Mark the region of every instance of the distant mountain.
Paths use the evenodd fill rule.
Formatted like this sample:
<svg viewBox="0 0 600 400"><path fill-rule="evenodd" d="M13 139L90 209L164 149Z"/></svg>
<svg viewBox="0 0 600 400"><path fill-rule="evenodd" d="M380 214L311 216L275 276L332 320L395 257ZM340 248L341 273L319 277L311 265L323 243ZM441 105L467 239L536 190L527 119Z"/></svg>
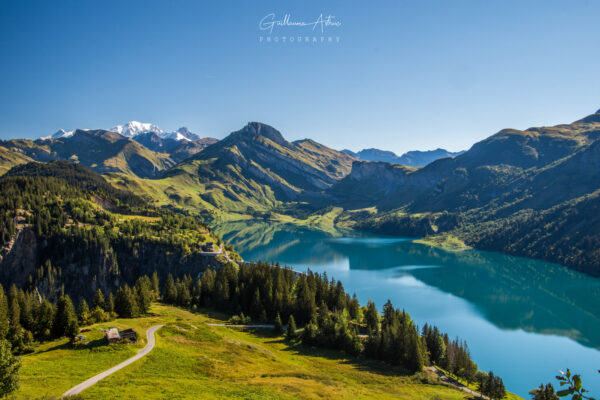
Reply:
<svg viewBox="0 0 600 400"><path fill-rule="evenodd" d="M331 202L348 209L377 206L379 213L362 220L356 227L387 233L422 236L448 232L480 248L539 258L562 263L600 276L600 168L600 111L573 123L550 127L530 128L526 130L505 129L474 145L465 153L454 158L439 159L420 169L394 168L385 163L355 161L351 173L327 191Z"/></svg>
<svg viewBox="0 0 600 400"><path fill-rule="evenodd" d="M109 131L117 133L125 137L134 138L143 134L153 133L163 139L171 139L176 141L180 141L184 140L189 141L196 141L202 139L199 135L190 131L187 127L182 127L173 132L165 132L155 124L147 123L143 123L136 121L131 121L124 124L113 126ZM44 137L41 139L46 139L51 138L56 139L68 137L72 136L75 131L76 130L68 131L61 129L48 137ZM87 129L79 129L82 130L89 130Z"/></svg>
<svg viewBox="0 0 600 400"><path fill-rule="evenodd" d="M152 177L199 152L209 145L215 143L217 139L203 138L183 127L174 132L164 132L155 125L133 121L126 124L114 126L111 131L82 129L71 131L60 130L51 136L36 140L14 139L0 142L0 172L4 172L11 167L20 163L31 161L47 162L54 160L68 160L80 163L91 168L100 173L120 172L146 178Z"/></svg>
<svg viewBox="0 0 600 400"><path fill-rule="evenodd" d="M386 162L394 164L400 164L408 166L416 166L414 167L424 166L438 159L457 156L464 153L464 151L456 152L450 152L443 149L439 149L427 151L410 151L398 157L394 152L371 148L369 149L365 149L355 153L349 150L341 150L344 152L358 159L363 161Z"/></svg>
<svg viewBox="0 0 600 400"><path fill-rule="evenodd" d="M139 177L152 177L175 164L168 154L154 152L135 141L120 134L104 130L76 130L73 134L56 138L32 140L18 140L0 141L1 146L36 161L46 162L53 160L67 160L80 163L91 168L100 173L119 172L135 175Z"/></svg>
<svg viewBox="0 0 600 400"><path fill-rule="evenodd" d="M134 138L140 135L152 133L163 139L167 139L177 141L196 141L202 139L199 135L190 131L187 127L182 127L173 132L165 132L156 125L149 123L142 123L135 121L131 121L125 124L113 126L110 131L118 133L126 137Z"/></svg>
<svg viewBox="0 0 600 400"><path fill-rule="evenodd" d="M118 133L123 136L131 138L139 134L149 132L154 132L160 134L164 132L156 125L149 123L143 123L135 121L131 121L122 125L117 125L111 128L110 131Z"/></svg>
<svg viewBox="0 0 600 400"><path fill-rule="evenodd" d="M162 177L188 176L192 181L196 180L205 190L201 195L207 202L225 209L245 212L249 208L262 208L275 206L281 202L316 193L329 187L350 172L352 158L346 154L326 147L311 140L302 140L291 143L285 140L279 131L270 126L257 122L251 122L242 129L229 135L224 139L210 146L164 173Z"/></svg>
<svg viewBox="0 0 600 400"><path fill-rule="evenodd" d="M51 138L58 138L69 137L73 135L74 131L65 131L64 129L60 129L60 130L51 135Z"/></svg>
<svg viewBox="0 0 600 400"><path fill-rule="evenodd" d="M196 141L202 139L199 135L190 131L187 127L182 127L174 132L168 133L164 133L160 136L166 139L173 139L179 141L183 140Z"/></svg>
<svg viewBox="0 0 600 400"><path fill-rule="evenodd" d="M473 145L468 151L458 155L440 149L429 152L409 152L398 158L392 152L370 149L354 154L336 151L309 139L289 142L274 127L254 121L220 141L209 138L197 140L190 131L181 127L172 138L155 127L126 123L121 130L134 138L104 130L77 130L46 139L0 141L0 170L30 161L70 160L88 166L99 173L120 172L105 176L116 187L153 199L155 205L181 209L211 218L233 213L265 218L273 214L301 218L333 206L339 207L332 223L388 234L421 237L434 241L455 240L480 248L557 262L600 276L600 111L570 124L521 130L505 129ZM361 161L360 156L383 161ZM428 158L442 157L430 162Z"/></svg>
<svg viewBox="0 0 600 400"><path fill-rule="evenodd" d="M208 146L217 142L218 140L213 138L189 139L187 138L178 140L168 137L169 136L162 137L154 132L145 132L134 136L133 139L152 151L168 153L172 160L176 162L179 162L201 151ZM198 135L189 132L189 137L198 137ZM182 135L178 131L177 135Z"/></svg>

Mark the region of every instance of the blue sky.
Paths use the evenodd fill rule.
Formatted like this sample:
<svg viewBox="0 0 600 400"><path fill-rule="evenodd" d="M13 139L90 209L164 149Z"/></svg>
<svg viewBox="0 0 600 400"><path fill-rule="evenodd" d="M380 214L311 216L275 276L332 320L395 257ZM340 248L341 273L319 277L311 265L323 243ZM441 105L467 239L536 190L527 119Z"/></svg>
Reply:
<svg viewBox="0 0 600 400"><path fill-rule="evenodd" d="M184 125L204 136L222 137L251 121L261 121L277 127L289 140L309 137L337 149L386 148L400 153L408 150L442 148L461 150L505 127L521 128L569 122L600 109L600 1L357 1L158 1L4 1L0 2L0 138L47 136L60 128L106 128L131 120L155 123L169 131ZM342 26L326 28L325 35L338 36L340 43L260 43L258 22L270 12L278 19L288 12L293 21L315 21L320 14L335 16ZM272 36L293 36L310 32L310 28L285 26L275 30Z"/></svg>

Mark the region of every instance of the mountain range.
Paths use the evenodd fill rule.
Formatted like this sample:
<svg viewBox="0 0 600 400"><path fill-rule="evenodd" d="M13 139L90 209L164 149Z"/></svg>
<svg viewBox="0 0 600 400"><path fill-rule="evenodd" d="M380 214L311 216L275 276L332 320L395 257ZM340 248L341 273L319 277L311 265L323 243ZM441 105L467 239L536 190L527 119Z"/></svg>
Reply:
<svg viewBox="0 0 600 400"><path fill-rule="evenodd" d="M505 129L475 144L465 153L453 154L443 150L418 153L439 158L422 167L378 161L363 161L346 152L336 151L309 139L290 142L275 128L259 122L252 122L219 141L209 138L197 140L170 138L151 124L127 124L116 129L122 134L104 130L78 130L62 137L36 140L12 140L0 142L0 164L3 168L32 161L69 160L83 164L101 173L115 187L152 201L154 206L176 208L211 219L265 218L304 223L317 220L340 226L389 234L416 237L437 245L469 246L556 262L600 276L600 111L573 123L522 130ZM379 151L369 150L356 154L360 157L375 157Z"/></svg>
<svg viewBox="0 0 600 400"><path fill-rule="evenodd" d="M386 162L394 164L398 164L417 167L424 166L434 161L442 158L455 157L464 153L464 151L452 152L439 148L434 150L424 151L409 151L400 156L391 151L382 150L374 148L364 149L358 152L354 152L350 150L342 150L342 151L362 161L377 161Z"/></svg>
<svg viewBox="0 0 600 400"><path fill-rule="evenodd" d="M133 121L126 124L116 126L109 130L77 129L73 131L60 130L51 136L33 140L20 139L0 141L0 167L34 160L44 162L55 160L68 160L81 163L100 173L108 173L113 172L131 174L143 178L150 178L171 167L217 141L212 138L203 138L183 127L174 132L164 132L155 125Z"/></svg>
<svg viewBox="0 0 600 400"><path fill-rule="evenodd" d="M184 140L193 141L201 139L199 135L190 131L187 127L182 127L173 132L166 132L159 128L157 125L149 123L143 123L136 121L131 121L124 124L113 126L109 131L117 133L125 137L133 138L141 134L149 133L151 132L163 139L172 139L178 141ZM41 138L44 139L50 138L57 139L72 136L76 130L68 131L61 129L49 137ZM89 129L81 129L80 130L86 131Z"/></svg>

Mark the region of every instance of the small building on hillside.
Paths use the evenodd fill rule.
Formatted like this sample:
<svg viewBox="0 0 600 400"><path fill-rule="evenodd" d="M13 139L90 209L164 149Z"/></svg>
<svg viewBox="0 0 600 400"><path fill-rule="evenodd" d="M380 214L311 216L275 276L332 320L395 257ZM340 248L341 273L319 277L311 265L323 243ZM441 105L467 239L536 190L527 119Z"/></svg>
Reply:
<svg viewBox="0 0 600 400"><path fill-rule="evenodd" d="M132 329L127 329L120 331L116 328L111 328L105 331L108 343L115 343L121 341L126 341L130 343L137 343L137 333Z"/></svg>
<svg viewBox="0 0 600 400"><path fill-rule="evenodd" d="M137 333L132 329L127 329L120 332L121 341L122 340L127 341L131 343L136 343L137 341Z"/></svg>
<svg viewBox="0 0 600 400"><path fill-rule="evenodd" d="M106 335L106 338L109 343L113 343L118 342L121 338L119 332L117 328L111 328L105 331Z"/></svg>

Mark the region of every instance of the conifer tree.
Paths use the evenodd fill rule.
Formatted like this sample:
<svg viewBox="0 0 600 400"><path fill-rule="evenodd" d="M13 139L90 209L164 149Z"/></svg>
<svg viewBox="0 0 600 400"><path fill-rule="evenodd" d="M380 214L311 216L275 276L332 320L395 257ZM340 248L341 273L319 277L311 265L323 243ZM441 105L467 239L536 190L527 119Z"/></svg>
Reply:
<svg viewBox="0 0 600 400"><path fill-rule="evenodd" d="M19 388L19 372L21 365L20 358L13 356L11 346L6 340L0 339L0 397L4 398L14 392Z"/></svg>
<svg viewBox="0 0 600 400"><path fill-rule="evenodd" d="M191 296L190 291L186 282L182 281L178 281L176 285L177 290L176 299L176 304L177 304L184 307L188 307L191 303Z"/></svg>
<svg viewBox="0 0 600 400"><path fill-rule="evenodd" d="M281 318L279 313L277 313L274 322L274 329L277 334L282 334L283 332L283 327Z"/></svg>
<svg viewBox="0 0 600 400"><path fill-rule="evenodd" d="M152 283L150 279L145 275L137 279L135 286L137 293L137 301L139 310L141 314L146 314L149 310L151 304L152 296L151 291Z"/></svg>
<svg viewBox="0 0 600 400"><path fill-rule="evenodd" d="M89 316L89 308L87 302L83 299L77 310L77 315L78 321L80 325L87 325Z"/></svg>
<svg viewBox="0 0 600 400"><path fill-rule="evenodd" d="M106 311L110 311L106 309L106 307L105 298L100 288L99 287L94 295L93 302L93 308L100 308Z"/></svg>
<svg viewBox="0 0 600 400"><path fill-rule="evenodd" d="M37 319L36 336L43 338L47 337L51 335L53 323L54 315L54 307L47 299L43 299L39 309L38 317Z"/></svg>
<svg viewBox="0 0 600 400"><path fill-rule="evenodd" d="M59 298L56 307L56 314L54 320L52 333L55 338L66 336L71 338L78 334L78 325L74 307L68 295L64 295Z"/></svg>
<svg viewBox="0 0 600 400"><path fill-rule="evenodd" d="M297 338L296 325L295 320L293 315L290 315L286 332L286 336L288 340L294 340Z"/></svg>
<svg viewBox="0 0 600 400"><path fill-rule="evenodd" d="M174 281L173 276L169 274L166 281L164 294L163 297L163 301L168 304L175 304L177 300L177 288Z"/></svg>
<svg viewBox="0 0 600 400"><path fill-rule="evenodd" d="M160 298L159 281L158 275L156 270L152 273L151 280L151 289L153 293L153 299L156 300Z"/></svg>
<svg viewBox="0 0 600 400"><path fill-rule="evenodd" d="M3 288L0 284L0 340L6 337L8 333L9 327L9 312L8 301Z"/></svg>
<svg viewBox="0 0 600 400"><path fill-rule="evenodd" d="M542 384L537 388L529 392L533 396L532 400L559 400L559 397L555 393L554 387L551 383L545 384L547 385Z"/></svg>
<svg viewBox="0 0 600 400"><path fill-rule="evenodd" d="M115 312L121 317L131 318L139 316L139 310L137 298L135 291L131 289L127 284L123 287L119 288L116 292L114 302Z"/></svg>
<svg viewBox="0 0 600 400"><path fill-rule="evenodd" d="M109 293L108 297L105 304L105 311L110 313L114 313L115 312L114 303L114 297L112 293Z"/></svg>

